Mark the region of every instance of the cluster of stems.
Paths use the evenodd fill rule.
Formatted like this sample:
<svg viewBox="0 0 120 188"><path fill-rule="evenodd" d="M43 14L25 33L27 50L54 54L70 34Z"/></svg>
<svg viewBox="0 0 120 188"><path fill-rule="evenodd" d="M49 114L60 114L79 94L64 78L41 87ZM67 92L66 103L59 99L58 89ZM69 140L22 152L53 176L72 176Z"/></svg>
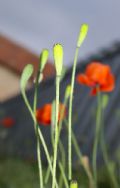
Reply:
<svg viewBox="0 0 120 188"><path fill-rule="evenodd" d="M53 156L51 157L44 138L41 131L36 119L37 97L39 83L42 77L42 72L47 61L48 56L48 52L47 50L43 50L40 57L40 63L38 72L35 81L35 89L34 96L33 109L31 106L26 95L25 89L28 81L33 72L31 65L28 65L24 71L23 72L21 79L21 89L23 97L24 100L33 119L35 132L37 140L37 152L38 166L39 172L40 188L44 188L43 172L42 168L41 155L40 149L41 145L43 146L49 166L49 171L51 172L52 178L52 188L58 188L58 183L56 173L57 162L58 144L63 154L65 153L64 148L61 141L60 140L60 135L62 124L62 118L59 123L58 121L59 109L59 94L60 82L62 71L63 56L63 52L62 45L58 44L56 44L53 49L54 60L56 69L56 90L55 111L55 120L53 140ZM74 85L76 66L78 56L78 52L79 48L84 40L86 36L88 27L86 24L83 24L80 31L79 37L77 42L77 46L75 56L73 68L72 78L70 88L70 97L65 98L65 105L67 102L68 98L70 98L69 102L69 106L68 127L68 178L66 177L65 168L65 159L64 161L65 154L62 161L59 161L58 165L62 176L61 180L63 180L66 187L67 188L72 188L76 187L77 188L77 183L73 183L72 178L72 154L71 156L72 150L71 152L72 146L72 139L74 140L74 144L77 151L78 148L77 141L75 141L75 137L73 136L72 127L72 104ZM67 183L70 182L70 184ZM63 112L64 114L64 109Z"/></svg>
<svg viewBox="0 0 120 188"><path fill-rule="evenodd" d="M53 155L50 155L48 148L43 135L36 119L37 99L39 82L42 80L43 74L43 70L48 58L48 50L43 50L40 56L40 63L39 67L35 81L35 87L33 107L30 104L26 95L25 91L27 83L33 72L33 68L32 65L28 65L23 72L21 79L21 89L24 101L30 113L34 123L34 127L37 141L37 154L39 174L40 188L44 188L48 181L51 174L52 180L52 188L62 188L64 183L64 188L78 188L78 183L73 179L72 172L72 146L74 146L75 151L86 174L88 178L89 186L91 188L97 188L98 179L97 178L97 151L99 140L101 140L101 147L103 151L103 155L107 169L113 184L115 188L118 188L118 185L114 176L110 168L109 168L107 152L104 141L103 131L101 131L102 108L101 103L101 96L98 91L98 105L96 122L95 137L93 149L92 164L92 171L88 163L87 166L83 159L84 157L77 142L77 140L72 129L72 108L74 89L75 78L76 68L79 50L80 47L86 37L88 29L88 25L83 24L80 30L76 48L73 67L70 85L66 89L63 105L65 107L69 104L68 116L68 120L64 117L64 123L66 127L68 134L68 159L66 160L65 150L61 140L60 135L62 127L63 120L62 118L65 112L65 108L62 109L60 116L60 121L59 118L59 109L60 83L62 74L63 58L63 50L62 45L58 44L54 45L53 50L54 59L56 71L56 90L55 109L55 113L53 118L54 130L51 125L51 137L53 149ZM48 163L48 167L44 178L42 162L41 157L41 145L44 149L45 153ZM57 166L59 169L60 175L59 182L57 179ZM61 159L58 159L58 149L61 154ZM66 172L66 161L69 161L67 165L68 167Z"/></svg>

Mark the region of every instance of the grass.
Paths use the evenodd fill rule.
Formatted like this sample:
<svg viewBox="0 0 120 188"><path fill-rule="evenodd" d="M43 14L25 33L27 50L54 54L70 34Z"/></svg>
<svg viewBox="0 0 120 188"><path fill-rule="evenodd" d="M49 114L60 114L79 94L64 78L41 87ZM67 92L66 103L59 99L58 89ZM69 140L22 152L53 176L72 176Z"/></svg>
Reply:
<svg viewBox="0 0 120 188"><path fill-rule="evenodd" d="M38 170L37 163L31 163L28 161L24 161L19 159L13 158L9 159L0 159L0 188L39 188L39 183ZM110 184L110 182L104 167L102 167L99 172L99 187L106 188L112 188L112 186ZM79 184L80 186L81 184L81 188L88 188L88 181L86 176L83 172L82 170L78 169L78 170L73 172L74 177L78 180ZM45 188L50 188L50 186L45 186ZM44 170L43 172L45 172L45 167Z"/></svg>
<svg viewBox="0 0 120 188"><path fill-rule="evenodd" d="M27 162L17 159L7 159L3 160L0 160L0 188L39 188L39 181L38 177L37 164L31 164Z"/></svg>

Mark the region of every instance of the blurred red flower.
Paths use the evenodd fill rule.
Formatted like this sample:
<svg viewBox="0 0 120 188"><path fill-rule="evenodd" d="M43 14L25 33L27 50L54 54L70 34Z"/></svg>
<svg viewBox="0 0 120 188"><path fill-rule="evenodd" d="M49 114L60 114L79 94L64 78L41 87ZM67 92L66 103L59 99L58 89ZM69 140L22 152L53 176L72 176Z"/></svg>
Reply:
<svg viewBox="0 0 120 188"><path fill-rule="evenodd" d="M111 69L109 65L105 65L99 62L93 62L91 63L87 66L84 74L78 74L76 78L77 82L85 85L89 87L92 87L91 94L93 95L97 95L95 94L99 91L104 92L109 92L113 90L115 86L115 78L111 71Z"/></svg>
<svg viewBox="0 0 120 188"><path fill-rule="evenodd" d="M52 108L52 104L48 103L49 104L46 104L40 108L36 110L36 118L39 124L44 124L42 125L49 126L51 123L51 118ZM66 109L64 105L63 104L59 104L59 115L58 120L63 119L65 117L66 113ZM65 108L65 112L62 118L60 115L60 113L63 108Z"/></svg>
<svg viewBox="0 0 120 188"><path fill-rule="evenodd" d="M6 117L0 121L0 123L3 127L7 128L11 128L13 125L14 127L15 121L12 117Z"/></svg>

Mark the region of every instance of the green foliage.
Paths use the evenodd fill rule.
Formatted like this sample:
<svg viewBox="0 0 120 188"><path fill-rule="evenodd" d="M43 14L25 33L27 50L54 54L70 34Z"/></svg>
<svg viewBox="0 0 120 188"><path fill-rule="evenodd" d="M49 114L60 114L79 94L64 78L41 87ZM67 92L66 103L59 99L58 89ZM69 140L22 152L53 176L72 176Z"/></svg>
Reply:
<svg viewBox="0 0 120 188"><path fill-rule="evenodd" d="M16 159L6 159L8 160L4 160L0 161L0 188L34 188L39 188L39 183L37 167L35 165L31 165L27 162Z"/></svg>
<svg viewBox="0 0 120 188"><path fill-rule="evenodd" d="M0 188L39 188L39 180L38 173L37 164L33 163L31 163L17 159L8 159L4 160L0 160ZM106 188L112 188L110 183L109 178L107 175L107 172L105 168L103 167L102 166L98 173L98 177L99 187ZM76 178L80 187L84 188L88 188L88 182L85 173L81 170L83 169L77 169L79 170L74 170L73 175L75 176L72 178ZM51 188L48 183L48 185L45 186L45 188ZM43 172L45 173L45 168L44 166ZM112 165L113 167L113 164Z"/></svg>

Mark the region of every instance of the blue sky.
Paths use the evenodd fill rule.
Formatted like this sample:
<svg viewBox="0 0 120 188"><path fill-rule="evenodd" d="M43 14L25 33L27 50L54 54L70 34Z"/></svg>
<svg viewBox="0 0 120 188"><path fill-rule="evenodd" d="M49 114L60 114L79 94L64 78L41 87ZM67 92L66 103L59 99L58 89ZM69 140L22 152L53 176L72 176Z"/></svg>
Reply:
<svg viewBox="0 0 120 188"><path fill-rule="evenodd" d="M84 58L102 48L103 47L107 47L115 41L120 39L120 26L119 22L120 14L120 0L86 0L82 1L80 0L62 1L64 0L59 1L51 0L52 1L44 0L0 0L0 33L5 35L18 42L37 54L39 54L42 48L50 48L50 57L52 60L52 48L53 44L59 42L63 44L65 52L64 53L64 62L67 66L71 65L74 55L75 47L80 25L85 22L89 24L89 32L87 38L84 43L79 54L79 58Z"/></svg>

